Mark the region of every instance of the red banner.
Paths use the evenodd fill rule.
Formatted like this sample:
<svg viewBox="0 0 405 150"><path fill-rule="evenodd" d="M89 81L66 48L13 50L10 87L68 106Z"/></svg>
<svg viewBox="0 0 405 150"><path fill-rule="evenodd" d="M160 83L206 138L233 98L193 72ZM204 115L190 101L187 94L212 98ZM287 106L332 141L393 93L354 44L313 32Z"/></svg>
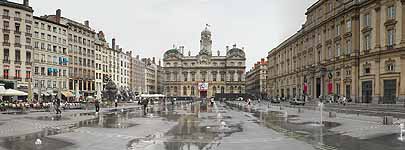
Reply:
<svg viewBox="0 0 405 150"><path fill-rule="evenodd" d="M331 82L329 82L328 85L328 93L331 94L332 94L333 88L333 86Z"/></svg>
<svg viewBox="0 0 405 150"><path fill-rule="evenodd" d="M308 89L308 87L307 83L304 83L304 93L307 93Z"/></svg>

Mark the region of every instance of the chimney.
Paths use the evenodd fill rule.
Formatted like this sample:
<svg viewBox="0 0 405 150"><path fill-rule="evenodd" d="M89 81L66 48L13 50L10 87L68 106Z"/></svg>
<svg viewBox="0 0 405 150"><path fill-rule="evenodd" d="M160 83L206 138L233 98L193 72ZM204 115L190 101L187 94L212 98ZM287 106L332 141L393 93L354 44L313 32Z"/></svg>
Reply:
<svg viewBox="0 0 405 150"><path fill-rule="evenodd" d="M84 25L88 27L89 27L89 20L85 20L87 21L84 21Z"/></svg>
<svg viewBox="0 0 405 150"><path fill-rule="evenodd" d="M136 55L136 59L140 60L139 59L139 55Z"/></svg>
<svg viewBox="0 0 405 150"><path fill-rule="evenodd" d="M23 0L23 5L28 7L29 5L29 0Z"/></svg>
<svg viewBox="0 0 405 150"><path fill-rule="evenodd" d="M115 49L115 38L113 38L112 41L112 49Z"/></svg>
<svg viewBox="0 0 405 150"><path fill-rule="evenodd" d="M188 51L188 56L191 56L191 51Z"/></svg>
<svg viewBox="0 0 405 150"><path fill-rule="evenodd" d="M119 45L116 45L115 50L120 50Z"/></svg>
<svg viewBox="0 0 405 150"><path fill-rule="evenodd" d="M57 9L56 12L56 22L59 23L60 23L61 15L61 9Z"/></svg>
<svg viewBox="0 0 405 150"><path fill-rule="evenodd" d="M217 53L219 57L220 55L220 51L218 49Z"/></svg>
<svg viewBox="0 0 405 150"><path fill-rule="evenodd" d="M158 65L161 66L161 60L159 58Z"/></svg>
<svg viewBox="0 0 405 150"><path fill-rule="evenodd" d="M236 48L236 44L235 45L234 43L233 48Z"/></svg>
<svg viewBox="0 0 405 150"><path fill-rule="evenodd" d="M265 60L263 57L261 60L262 65L263 63L264 65Z"/></svg>
<svg viewBox="0 0 405 150"><path fill-rule="evenodd" d="M229 50L229 46L226 46L226 52L230 51Z"/></svg>
<svg viewBox="0 0 405 150"><path fill-rule="evenodd" d="M155 61L155 57L152 57L152 63L155 64L156 62Z"/></svg>

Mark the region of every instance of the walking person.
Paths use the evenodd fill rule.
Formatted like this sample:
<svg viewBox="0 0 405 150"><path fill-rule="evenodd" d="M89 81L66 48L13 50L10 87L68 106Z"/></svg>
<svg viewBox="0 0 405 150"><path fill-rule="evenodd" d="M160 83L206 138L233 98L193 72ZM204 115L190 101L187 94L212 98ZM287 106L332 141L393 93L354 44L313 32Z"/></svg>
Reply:
<svg viewBox="0 0 405 150"><path fill-rule="evenodd" d="M149 102L148 99L144 99L143 103L142 101L144 114L145 116L147 113L147 107Z"/></svg>
<svg viewBox="0 0 405 150"><path fill-rule="evenodd" d="M58 97L56 100L55 111L56 109L56 114L61 114L62 113L60 109L61 103L61 101Z"/></svg>
<svg viewBox="0 0 405 150"><path fill-rule="evenodd" d="M96 113L98 113L100 108L99 100L95 100L95 105Z"/></svg>

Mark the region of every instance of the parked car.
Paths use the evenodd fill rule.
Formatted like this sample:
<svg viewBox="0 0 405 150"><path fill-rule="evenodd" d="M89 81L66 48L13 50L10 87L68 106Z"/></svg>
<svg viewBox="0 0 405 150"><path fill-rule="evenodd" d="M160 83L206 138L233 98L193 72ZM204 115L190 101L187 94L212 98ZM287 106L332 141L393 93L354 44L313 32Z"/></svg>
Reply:
<svg viewBox="0 0 405 150"><path fill-rule="evenodd" d="M300 105L304 106L305 104L305 102L297 98L293 98L290 102L291 105Z"/></svg>

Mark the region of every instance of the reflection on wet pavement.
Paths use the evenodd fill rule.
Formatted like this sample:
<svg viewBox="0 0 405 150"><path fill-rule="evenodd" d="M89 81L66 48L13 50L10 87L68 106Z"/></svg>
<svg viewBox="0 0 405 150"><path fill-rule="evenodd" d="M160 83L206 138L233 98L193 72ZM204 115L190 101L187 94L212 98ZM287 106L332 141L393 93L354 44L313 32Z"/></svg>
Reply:
<svg viewBox="0 0 405 150"><path fill-rule="evenodd" d="M329 129L340 126L340 123L324 121L322 128L319 124L319 122L296 122L299 116L295 115L289 115L285 119L284 113L275 111L262 112L256 111L252 111L249 109L244 108L240 108L239 106L230 104L234 107L239 107L238 109L248 112L253 112L255 116L259 119L258 124L265 126L279 132L284 133L287 137L293 138L304 141L313 145L316 149L341 150L395 150L404 149L405 145L405 142L398 140L399 134L386 135L368 139L360 139L345 135L343 135L330 131Z"/></svg>

